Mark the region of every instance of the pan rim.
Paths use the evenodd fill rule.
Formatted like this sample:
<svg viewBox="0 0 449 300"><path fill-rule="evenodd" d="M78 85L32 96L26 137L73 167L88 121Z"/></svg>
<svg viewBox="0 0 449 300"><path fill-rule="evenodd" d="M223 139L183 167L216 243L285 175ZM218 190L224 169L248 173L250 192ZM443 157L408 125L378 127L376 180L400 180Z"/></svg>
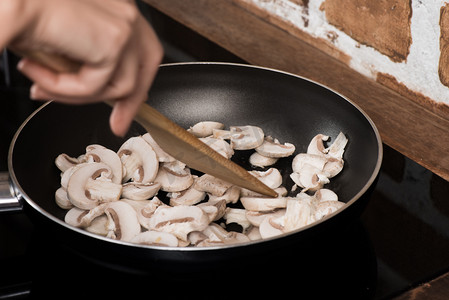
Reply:
<svg viewBox="0 0 449 300"><path fill-rule="evenodd" d="M373 120L360 107L345 96L338 92L320 83L308 78L288 72L272 68L254 65L240 63L218 62L182 62L178 63L173 63L161 64L158 69L183 66L200 65L227 66L232 67L247 68L272 72L294 77L309 82L327 90L337 95L353 106L369 123L375 135L378 148L378 153L375 167L370 177L360 191L355 195L340 209L319 220L295 230L273 237L246 242L226 245L202 247L176 247L134 244L134 243L110 239L70 225L48 212L40 206L28 196L19 183L13 168L12 158L15 144L22 130L33 117L48 105L54 101L52 100L48 101L31 113L20 126L16 132L10 144L8 155L8 168L11 180L18 192L19 198L23 198L30 206L44 216L68 229L93 238L120 245L144 249L150 249L160 251L179 251L183 252L188 251L219 251L228 249L261 244L290 236L319 225L324 222L343 212L351 206L367 192L376 179L380 171L383 157L383 148L380 134Z"/></svg>

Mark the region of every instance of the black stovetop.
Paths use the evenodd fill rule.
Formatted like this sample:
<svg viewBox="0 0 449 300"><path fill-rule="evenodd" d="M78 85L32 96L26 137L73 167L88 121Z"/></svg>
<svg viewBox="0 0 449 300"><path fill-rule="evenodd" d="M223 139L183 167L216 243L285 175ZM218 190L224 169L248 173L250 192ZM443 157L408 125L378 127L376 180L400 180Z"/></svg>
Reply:
<svg viewBox="0 0 449 300"><path fill-rule="evenodd" d="M239 297L239 291L246 290L250 296L261 295L275 291L280 294L313 292L316 297L331 293L336 296L379 299L388 298L447 271L449 266L449 203L446 198L449 186L447 182L388 147L384 146L384 161L378 184L367 207L361 217L309 245L302 245L298 251L294 249L261 259L260 264L226 266L216 272L198 273L189 273L181 278L169 274L136 272L112 267L80 254L53 239L32 223L24 213L0 215L0 297L16 299L55 294L60 297L79 295L91 296L95 294L102 295L134 294L163 295L167 297L210 298ZM10 77L10 82L5 83L4 72L0 72L0 171L7 171L7 151L13 135L24 119L41 104L30 100L28 96L29 83L14 71Z"/></svg>

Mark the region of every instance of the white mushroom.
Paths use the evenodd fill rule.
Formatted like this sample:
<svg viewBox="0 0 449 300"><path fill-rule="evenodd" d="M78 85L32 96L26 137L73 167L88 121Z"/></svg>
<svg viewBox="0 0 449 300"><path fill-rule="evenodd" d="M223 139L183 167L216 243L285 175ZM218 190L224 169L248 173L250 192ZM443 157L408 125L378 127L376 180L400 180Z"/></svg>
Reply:
<svg viewBox="0 0 449 300"><path fill-rule="evenodd" d="M300 198L291 198L287 201L286 212L283 218L284 231L287 232L298 229L315 221L314 212L315 214L315 208L312 197L309 199L305 197Z"/></svg>
<svg viewBox="0 0 449 300"><path fill-rule="evenodd" d="M80 163L85 162L76 158L70 157L70 156L64 153L59 155L58 155L55 161L56 166L63 172L64 172L68 169Z"/></svg>
<svg viewBox="0 0 449 300"><path fill-rule="evenodd" d="M232 184L208 174L204 174L197 179L195 183L195 187L197 190L206 192L211 194L215 196L222 196L232 185Z"/></svg>
<svg viewBox="0 0 449 300"><path fill-rule="evenodd" d="M262 237L259 230L259 227L251 226L246 233L246 236L252 241L258 240L263 238Z"/></svg>
<svg viewBox="0 0 449 300"><path fill-rule="evenodd" d="M246 235L236 232L229 232L217 224L212 223L204 229L202 233L208 237L197 245L198 247L211 246L234 243L239 243L246 242L250 241Z"/></svg>
<svg viewBox="0 0 449 300"><path fill-rule="evenodd" d="M192 184L189 188L183 191L177 192L172 192L167 194L167 197L171 198L170 199L170 206L185 205L192 205L196 204L200 202L205 199L206 193L203 191L199 191L196 189L194 184ZM195 181L197 179L194 179L194 183Z"/></svg>
<svg viewBox="0 0 449 300"><path fill-rule="evenodd" d="M97 206L90 210L85 210L74 207L67 212L65 216L65 222L73 226L78 227L85 228L91 225L91 222L96 218L104 214L106 208L107 208L108 204L106 203Z"/></svg>
<svg viewBox="0 0 449 300"><path fill-rule="evenodd" d="M108 220L107 216L103 214L103 215L97 217L93 219L90 223L90 225L85 228L86 231L99 235L103 236L107 236L108 232L107 225L108 227Z"/></svg>
<svg viewBox="0 0 449 300"><path fill-rule="evenodd" d="M184 169L175 171L175 169L171 168L172 165L163 163L159 169L159 171L154 181L155 182L161 184L161 190L168 192L177 192L182 191L190 187L193 183L194 179L190 172L190 169L186 167Z"/></svg>
<svg viewBox="0 0 449 300"><path fill-rule="evenodd" d="M137 218L142 227L148 229L150 228L149 223L149 221L151 217L159 206L168 206L165 204L156 197L152 198L154 199L148 200L140 200L122 199L121 201L127 202L129 204L135 209L137 216Z"/></svg>
<svg viewBox="0 0 449 300"><path fill-rule="evenodd" d="M329 138L330 137L322 134L318 134L312 139L308 146L307 151L308 154L323 155L327 153L328 149L325 147L323 142L328 140Z"/></svg>
<svg viewBox="0 0 449 300"><path fill-rule="evenodd" d="M86 153L85 157L88 162L103 162L111 168L112 172L112 179L111 177L112 182L119 184L122 182L123 174L123 167L120 159L116 152L104 147L100 145L90 145L86 147Z"/></svg>
<svg viewBox="0 0 449 300"><path fill-rule="evenodd" d="M134 243L146 245L157 245L162 246L177 247L178 245L178 240L175 235L169 233L149 230L148 231L142 232L138 234L131 239L131 242Z"/></svg>
<svg viewBox="0 0 449 300"><path fill-rule="evenodd" d="M190 127L189 131L196 136L200 138L206 137L212 135L214 130L219 130L224 129L225 125L219 122L211 121L203 121L198 123L197 123L191 127Z"/></svg>
<svg viewBox="0 0 449 300"><path fill-rule="evenodd" d="M344 164L344 162L342 158L340 158L328 157L326 163L323 168L323 172L326 176L326 177L330 178L334 177L342 171Z"/></svg>
<svg viewBox="0 0 449 300"><path fill-rule="evenodd" d="M208 194L209 200L210 202L214 202L222 200L225 200L226 203L232 203L234 204L238 202L242 188L234 185L229 188L226 191L223 195L219 196L215 196L211 194Z"/></svg>
<svg viewBox="0 0 449 300"><path fill-rule="evenodd" d="M345 135L341 132L340 132L335 140L329 148L327 154L329 156L334 158L341 159L343 155L344 151L344 149L346 146L348 142L348 140Z"/></svg>
<svg viewBox="0 0 449 300"><path fill-rule="evenodd" d="M250 171L250 173L262 182L269 187L273 189L278 188L282 183L282 176L278 169L274 168L271 168L266 171Z"/></svg>
<svg viewBox="0 0 449 300"><path fill-rule="evenodd" d="M151 229L153 230L171 233L183 241L187 241L187 235L193 231L202 231L207 227L210 221L208 216L201 208L194 206L187 206L181 205L179 206L171 207L159 206L151 217L149 223Z"/></svg>
<svg viewBox="0 0 449 300"><path fill-rule="evenodd" d="M226 200L222 199L220 200L210 200L207 202L201 203L196 206L201 208L208 214L211 221L216 221L222 218L224 215L226 211ZM213 214L209 207L212 206L216 208L216 211L213 211Z"/></svg>
<svg viewBox="0 0 449 300"><path fill-rule="evenodd" d="M292 162L292 168L293 172L300 173L306 165L310 165L321 171L322 171L326 163L327 163L327 159L323 155L315 154L303 153L299 153L299 154L295 156Z"/></svg>
<svg viewBox="0 0 449 300"><path fill-rule="evenodd" d="M278 160L278 158L269 157L265 156L262 155L257 152L254 152L249 158L249 160L250 164L254 166L263 168L275 164Z"/></svg>
<svg viewBox="0 0 449 300"><path fill-rule="evenodd" d="M230 132L231 148L238 150L244 150L253 149L259 146L263 143L264 137L264 133L262 129L256 126L246 125L248 126L230 126Z"/></svg>
<svg viewBox="0 0 449 300"><path fill-rule="evenodd" d="M119 149L118 154L125 169L127 170L123 180L125 181L131 180L135 182L150 183L154 181L158 172L159 163L155 153L151 147L142 137L138 136L139 137L133 137L127 140Z"/></svg>
<svg viewBox="0 0 449 300"><path fill-rule="evenodd" d="M122 196L123 198L127 198L133 200L144 200L149 199L156 195L160 188L161 188L161 184L159 183L148 183L146 184L134 182L129 182L122 185Z"/></svg>
<svg viewBox="0 0 449 300"><path fill-rule="evenodd" d="M344 206L345 204L344 202L336 201L321 201L316 207L316 209L314 213L314 219L319 220L324 217L338 210Z"/></svg>
<svg viewBox="0 0 449 300"><path fill-rule="evenodd" d="M122 185L111 182L112 172L108 165L101 163L85 163L74 171L69 180L67 186L67 194L70 201L76 207L83 209L91 209L103 202L108 202L117 201L121 195Z"/></svg>
<svg viewBox="0 0 449 300"><path fill-rule="evenodd" d="M286 206L288 197L267 198L263 197L241 197L240 200L245 209L252 211L271 211L278 208L285 208Z"/></svg>
<svg viewBox="0 0 449 300"><path fill-rule="evenodd" d="M157 143L150 134L151 133L145 133L142 137L152 148L156 155L160 163L161 162L172 162L176 160L176 159L164 151Z"/></svg>
<svg viewBox="0 0 449 300"><path fill-rule="evenodd" d="M259 227L264 219L267 217L271 217L278 218L284 215L286 210L283 207L282 209L278 209L270 211L251 211L247 210L246 213L246 217L251 224L255 226Z"/></svg>
<svg viewBox="0 0 449 300"><path fill-rule="evenodd" d="M226 221L226 224L235 223L239 224L243 228L243 232L244 232L249 228L251 224L249 220L247 219L246 215L246 211L245 209L233 208L227 208L224 216L223 216Z"/></svg>
<svg viewBox="0 0 449 300"><path fill-rule="evenodd" d="M276 218L270 216L265 218L264 219L261 224L259 228L259 232L262 238L268 238L276 236L283 234L283 230L282 225L281 225L276 222Z"/></svg>
<svg viewBox="0 0 449 300"><path fill-rule="evenodd" d="M329 189L323 189L325 188L321 189L320 189L315 192L314 197L318 202L323 201L338 201L338 195L333 191Z"/></svg>
<svg viewBox="0 0 449 300"><path fill-rule="evenodd" d="M129 204L123 201L119 201L108 204L105 212L108 218L108 223L107 228L109 232L107 236L114 239L125 241L131 241L137 234L141 232L141 227L138 221L136 212L133 207Z"/></svg>
<svg viewBox="0 0 449 300"><path fill-rule="evenodd" d="M212 135L214 138L225 139L230 139L231 137L231 132L228 130L217 129L213 129L213 131Z"/></svg>
<svg viewBox="0 0 449 300"><path fill-rule="evenodd" d="M290 176L293 181L299 186L303 188L303 192L308 190L315 191L321 188L326 184L330 182L328 178L322 172L322 171L309 164L305 164L299 173L293 172Z"/></svg>
<svg viewBox="0 0 449 300"><path fill-rule="evenodd" d="M224 157L228 159L230 159L234 153L234 151L231 147L231 145L224 140L222 139L210 137L206 137L202 138L199 138L202 142L206 144Z"/></svg>
<svg viewBox="0 0 449 300"><path fill-rule="evenodd" d="M56 203L60 208L65 209L69 209L73 207L73 205L68 198L67 193L67 192L64 188L60 187L55 193L55 199Z"/></svg>
<svg viewBox="0 0 449 300"><path fill-rule="evenodd" d="M295 146L294 145L290 143L280 144L278 140L274 139L270 136L264 138L264 140L262 144L256 148L255 149L258 153L264 156L274 158L287 157L293 154L295 150Z"/></svg>

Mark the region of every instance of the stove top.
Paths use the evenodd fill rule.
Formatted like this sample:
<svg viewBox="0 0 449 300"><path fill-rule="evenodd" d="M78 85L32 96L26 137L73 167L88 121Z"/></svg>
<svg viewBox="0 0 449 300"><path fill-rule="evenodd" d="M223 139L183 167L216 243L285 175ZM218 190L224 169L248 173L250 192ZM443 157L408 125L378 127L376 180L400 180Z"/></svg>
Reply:
<svg viewBox="0 0 449 300"><path fill-rule="evenodd" d="M169 298L221 298L264 295L271 293L282 295L293 292L298 294L313 293L318 299L329 295L363 299L379 299L390 298L413 286L426 281L449 269L449 203L446 198L449 190L449 183L445 181L385 145L384 161L378 184L361 218L349 223L306 245L302 244L283 251L275 251L267 257L254 258L247 262L237 261L211 271L203 272L182 270L182 275L165 272L145 272L120 268L82 254L53 239L43 230L31 222L25 213L0 215L0 299L23 299L31 296L98 295L162 294ZM10 141L23 120L41 104L28 99L29 82L15 72L7 78L0 73L0 171L7 171L7 154ZM0 64L4 70L6 65Z"/></svg>

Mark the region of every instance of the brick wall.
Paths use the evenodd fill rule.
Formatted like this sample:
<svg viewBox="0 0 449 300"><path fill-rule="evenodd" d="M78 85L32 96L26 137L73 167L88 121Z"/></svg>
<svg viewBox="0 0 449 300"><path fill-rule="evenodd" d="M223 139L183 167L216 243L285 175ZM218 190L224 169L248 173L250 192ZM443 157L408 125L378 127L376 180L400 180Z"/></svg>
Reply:
<svg viewBox="0 0 449 300"><path fill-rule="evenodd" d="M405 96L424 105L438 114L449 119L449 1L439 0L430 1L414 0L250 0L243 0L249 6L265 13L275 23L291 33L300 32L307 36L306 40L321 50L348 64L352 68L364 75L378 81Z"/></svg>

